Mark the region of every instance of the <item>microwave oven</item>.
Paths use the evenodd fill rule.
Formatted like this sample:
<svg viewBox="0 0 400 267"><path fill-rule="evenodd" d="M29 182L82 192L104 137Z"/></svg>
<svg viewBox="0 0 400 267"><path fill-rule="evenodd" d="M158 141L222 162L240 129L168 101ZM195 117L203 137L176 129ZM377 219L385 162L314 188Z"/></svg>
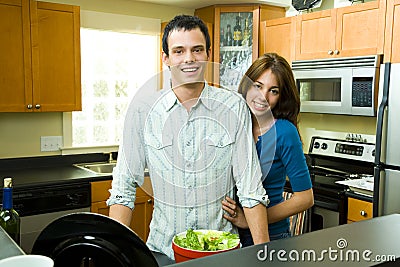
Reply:
<svg viewBox="0 0 400 267"><path fill-rule="evenodd" d="M371 116L376 116L379 80L379 69L382 59L382 55L372 55L372 56L326 59L293 61L292 67L301 102L301 112L323 113L348 115Z"/></svg>

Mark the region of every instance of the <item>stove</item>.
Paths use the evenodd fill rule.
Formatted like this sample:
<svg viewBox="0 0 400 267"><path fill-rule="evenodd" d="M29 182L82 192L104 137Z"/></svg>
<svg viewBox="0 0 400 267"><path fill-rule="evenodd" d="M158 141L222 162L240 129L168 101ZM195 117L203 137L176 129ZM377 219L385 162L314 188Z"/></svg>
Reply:
<svg viewBox="0 0 400 267"><path fill-rule="evenodd" d="M345 192L349 190L345 184L339 184L336 182L373 176L374 168L375 144L371 143L364 139L359 135L352 135L342 139L331 138L319 136L313 136L310 143L307 159L311 177L313 183L314 201L314 205L311 220L311 231L335 226L347 223L347 199Z"/></svg>

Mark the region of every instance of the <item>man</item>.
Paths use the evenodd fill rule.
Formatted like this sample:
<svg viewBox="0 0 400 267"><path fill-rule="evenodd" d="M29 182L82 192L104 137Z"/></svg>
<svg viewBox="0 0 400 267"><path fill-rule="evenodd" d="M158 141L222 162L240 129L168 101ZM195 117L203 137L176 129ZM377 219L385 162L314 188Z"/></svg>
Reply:
<svg viewBox="0 0 400 267"><path fill-rule="evenodd" d="M245 102L236 92L209 86L204 80L205 69L211 51L210 39L207 28L199 18L193 16L181 15L175 17L165 28L163 38L163 61L171 71L171 88L149 97L140 97L132 103L127 113L122 143L120 147L117 166L114 168L111 195L107 203L110 207L110 216L129 226L135 199L136 186L143 183L144 167L148 168L152 183L154 195L154 209L147 245L154 253L160 265L173 263L172 239L175 234L190 229L210 229L237 232L236 228L229 222L223 219L223 212L221 202L226 196L233 197L237 187L237 194L244 210L255 244L269 241L267 222L266 204L268 200L261 181L261 172L252 136L250 114Z"/></svg>

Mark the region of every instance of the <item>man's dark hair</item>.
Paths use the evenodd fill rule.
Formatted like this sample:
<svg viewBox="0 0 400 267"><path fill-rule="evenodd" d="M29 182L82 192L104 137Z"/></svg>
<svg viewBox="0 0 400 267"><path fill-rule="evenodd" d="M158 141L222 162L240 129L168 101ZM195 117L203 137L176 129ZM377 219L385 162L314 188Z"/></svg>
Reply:
<svg viewBox="0 0 400 267"><path fill-rule="evenodd" d="M175 30L179 30L184 29L182 30L189 31L198 28L200 29L204 36L206 41L206 50L208 55L211 44L210 38L207 26L205 24L201 19L195 16L185 15L177 15L168 23L164 30L162 41L162 45L163 51L169 57L168 43L167 39L171 31Z"/></svg>

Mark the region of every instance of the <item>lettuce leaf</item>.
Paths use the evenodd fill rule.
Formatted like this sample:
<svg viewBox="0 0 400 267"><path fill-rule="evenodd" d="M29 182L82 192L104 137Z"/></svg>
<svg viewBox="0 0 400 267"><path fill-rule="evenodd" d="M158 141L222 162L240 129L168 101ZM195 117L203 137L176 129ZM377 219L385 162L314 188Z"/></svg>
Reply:
<svg viewBox="0 0 400 267"><path fill-rule="evenodd" d="M195 250L206 251L215 251L227 249L235 247L239 242L239 238L237 234L233 234L228 232L221 232L210 230L206 232L196 231L192 229L188 229L185 236L175 236L174 242L178 245L182 247Z"/></svg>

